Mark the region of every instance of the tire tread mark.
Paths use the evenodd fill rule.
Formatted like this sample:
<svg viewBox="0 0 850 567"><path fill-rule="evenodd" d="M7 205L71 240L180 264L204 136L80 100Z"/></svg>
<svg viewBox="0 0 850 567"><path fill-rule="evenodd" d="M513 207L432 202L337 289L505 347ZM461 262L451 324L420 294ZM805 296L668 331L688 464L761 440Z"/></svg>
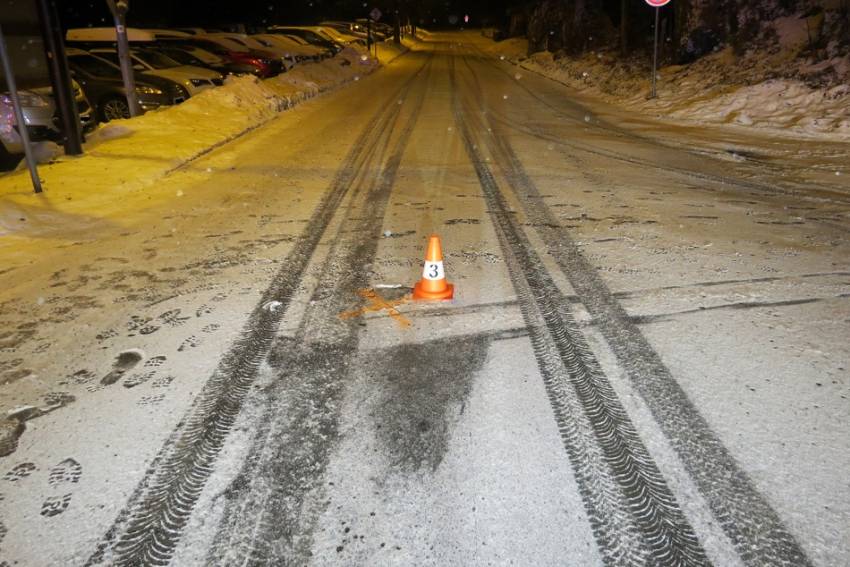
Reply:
<svg viewBox="0 0 850 567"><path fill-rule="evenodd" d="M628 563L676 566L709 564L703 548L614 391L580 332L561 294L514 217L495 179L479 153L466 116L476 117L478 113L461 110L462 102L455 104L455 114L462 140L475 169L508 262L509 272L517 290L521 308L526 319L541 369L545 371L550 359L560 357L567 374L563 389L571 388L579 406L578 412L586 416L591 428L590 432L579 432L592 437L585 442L598 445L604 459L604 467L591 472L597 476L611 475L624 499L633 524L639 532L639 549L632 549L634 536L611 530L619 526L607 526L607 531L601 530L600 521L611 521L585 502L600 551L608 564L619 563L625 557ZM565 395L544 378L562 438L570 456L575 440L564 416L575 409L565 405ZM539 311L546 326L534 325L534 311ZM639 553L637 557L629 555L635 551Z"/></svg>
<svg viewBox="0 0 850 567"><path fill-rule="evenodd" d="M376 253L378 239L362 236L379 234L398 169L425 95L424 88L415 95L411 104L413 118L404 124L392 149L390 142L396 125L392 123L384 127L385 135L375 143L380 148L375 161L380 164L388 150L392 150L379 176L364 180L369 186L347 210L322 267L318 285L313 293L314 305L302 319L294 339L284 339L283 358L274 364L293 379L278 378L269 393L254 441L242 468L231 485L240 488L233 490L208 559L210 564L259 565L295 563L298 557L309 553L309 538L297 535L309 531L304 524L313 521L301 505L305 493L312 489L312 481L323 472L331 446L328 439L336 429L336 413L350 362L356 354L360 328L356 320L341 320L337 316L359 289L368 286L368 271L351 268L368 264ZM310 448L306 458L291 447L286 441ZM280 399L307 399L303 404L282 405Z"/></svg>
<svg viewBox="0 0 850 567"><path fill-rule="evenodd" d="M778 514L761 494L688 397L644 335L609 289L599 274L541 198L539 191L505 136L494 127L494 134L489 140L500 167L531 223L547 247L547 251L570 282L579 298L596 322L602 334L696 484L722 528L745 564L753 566L771 565L793 567L810 566L810 561L792 534L788 531Z"/></svg>
<svg viewBox="0 0 850 567"><path fill-rule="evenodd" d="M312 256L344 197L374 147L370 142L399 110L397 104L384 104L360 134L345 158L298 240L252 312L242 330L154 460L126 506L86 564L135 565L166 565L170 560L182 532L207 480L211 474L218 454L233 424L261 363L269 351L280 322ZM426 65L422 65L386 100L393 101L406 91ZM272 300L282 303L279 309L269 310L262 307Z"/></svg>

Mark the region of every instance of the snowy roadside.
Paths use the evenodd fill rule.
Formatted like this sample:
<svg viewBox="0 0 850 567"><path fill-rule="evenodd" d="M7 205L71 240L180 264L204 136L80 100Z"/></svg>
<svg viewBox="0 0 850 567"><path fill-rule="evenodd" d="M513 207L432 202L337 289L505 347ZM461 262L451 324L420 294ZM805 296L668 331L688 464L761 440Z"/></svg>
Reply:
<svg viewBox="0 0 850 567"><path fill-rule="evenodd" d="M622 63L615 53L603 51L588 52L582 56L557 58L550 52L528 53L528 41L517 37L497 43L482 37L480 45L486 53L610 103L651 117L703 124L751 127L788 135L846 140L850 138L850 60L847 56L830 58L818 63L792 61L787 52L771 57L754 52L738 58L728 46L691 64L663 67L658 72L658 98L648 100L650 73L632 61ZM802 78L824 71L844 78L843 83L816 87L808 86ZM754 75L765 78L749 84L737 77L738 68L748 69L761 66ZM780 78L777 69L790 64L800 65L795 74L801 79Z"/></svg>
<svg viewBox="0 0 850 567"><path fill-rule="evenodd" d="M15 235L47 235L60 225L67 231L69 218L89 219L77 228L83 229L91 218L117 220L130 208L138 209L153 206L158 201L143 190L169 173L216 148L268 122L281 112L317 95L356 80L391 62L409 49L388 42L378 46L377 58L367 56L363 50L348 48L335 57L321 62L301 66L271 79L261 80L254 77L232 77L221 87L203 92L180 105L149 113L137 118L117 121L103 125L89 137L83 156L77 158L64 156L38 168L46 191L41 195L34 195L27 172L21 168L0 178L0 249L15 245Z"/></svg>

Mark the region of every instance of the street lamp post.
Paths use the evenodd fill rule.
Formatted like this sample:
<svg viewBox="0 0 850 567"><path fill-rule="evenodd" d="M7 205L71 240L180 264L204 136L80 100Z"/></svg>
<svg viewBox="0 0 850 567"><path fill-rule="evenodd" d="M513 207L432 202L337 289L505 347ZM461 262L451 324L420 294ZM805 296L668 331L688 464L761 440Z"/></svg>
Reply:
<svg viewBox="0 0 850 567"><path fill-rule="evenodd" d="M142 110L137 97L135 86L134 73L129 51L129 45L125 22L128 9L129 0L106 0L108 6L113 15L116 29L119 60L125 89L127 93L127 99L130 115L134 117L142 114Z"/></svg>

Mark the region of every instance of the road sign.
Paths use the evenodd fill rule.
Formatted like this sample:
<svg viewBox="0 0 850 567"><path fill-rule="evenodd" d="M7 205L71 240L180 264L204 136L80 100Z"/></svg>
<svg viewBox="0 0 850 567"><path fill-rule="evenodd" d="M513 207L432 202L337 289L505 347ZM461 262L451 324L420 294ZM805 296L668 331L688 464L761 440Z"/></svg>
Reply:
<svg viewBox="0 0 850 567"><path fill-rule="evenodd" d="M645 0L650 6L658 8L662 7L669 3L672 0Z"/></svg>
<svg viewBox="0 0 850 567"><path fill-rule="evenodd" d="M370 18L374 21L379 21L382 16L382 12L376 7L374 8L373 8L369 15L370 15Z"/></svg>

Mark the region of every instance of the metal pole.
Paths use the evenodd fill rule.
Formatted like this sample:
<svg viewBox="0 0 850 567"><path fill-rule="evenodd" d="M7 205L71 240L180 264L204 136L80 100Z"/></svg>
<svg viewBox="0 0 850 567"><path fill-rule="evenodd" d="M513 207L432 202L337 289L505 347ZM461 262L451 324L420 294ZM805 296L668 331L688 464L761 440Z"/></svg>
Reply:
<svg viewBox="0 0 850 567"><path fill-rule="evenodd" d="M127 9L127 2L119 0L117 4L114 0L107 0L108 5L113 14L117 37L117 43L119 60L125 89L127 93L127 100L131 118L142 114L142 110L138 100L135 85L134 74L129 52L129 44L125 24L125 16Z"/></svg>
<svg viewBox="0 0 850 567"><path fill-rule="evenodd" d="M24 147L25 157L32 181L35 193L41 193L42 189L41 182L39 178L36 163L33 155L29 137L21 106L11 62L9 58L1 25L0 28L0 58L2 62L14 109L19 133Z"/></svg>
<svg viewBox="0 0 850 567"><path fill-rule="evenodd" d="M37 5L52 89L62 127L64 149L67 155L79 155L83 153L82 146L82 135L76 103L71 86L71 80L62 38L62 30L57 17L55 3L51 0L38 0Z"/></svg>
<svg viewBox="0 0 850 567"><path fill-rule="evenodd" d="M659 18L660 8L656 6L655 21L655 26L653 59L651 89L650 98L656 98L657 93L656 90L657 61L658 49L659 27Z"/></svg>

